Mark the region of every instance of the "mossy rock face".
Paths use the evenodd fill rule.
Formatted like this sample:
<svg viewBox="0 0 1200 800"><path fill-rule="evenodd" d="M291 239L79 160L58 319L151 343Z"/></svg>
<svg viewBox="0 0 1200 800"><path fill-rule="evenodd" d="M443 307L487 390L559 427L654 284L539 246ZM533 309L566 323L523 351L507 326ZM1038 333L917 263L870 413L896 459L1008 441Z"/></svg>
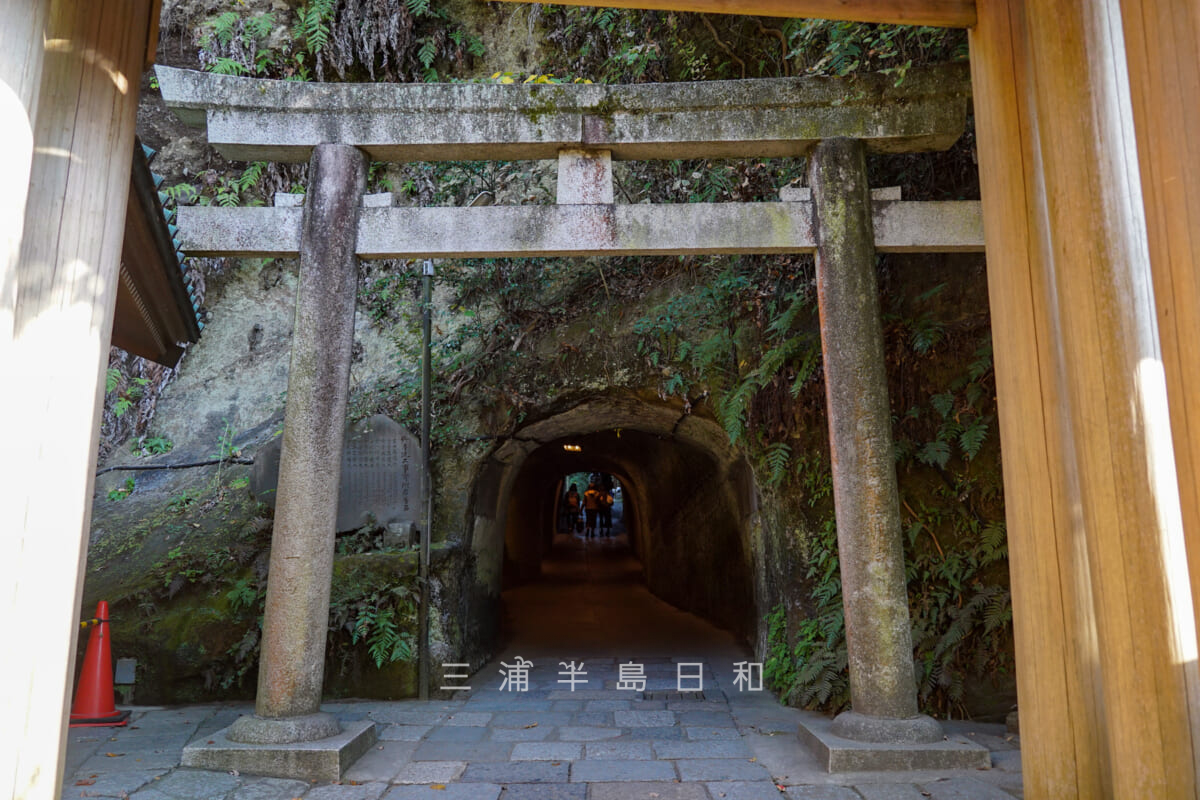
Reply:
<svg viewBox="0 0 1200 800"><path fill-rule="evenodd" d="M229 582L216 587L194 585L160 601L161 605L124 603L110 615L114 658L136 657L139 669L133 698L139 703L181 703L254 698L257 663L261 601L251 609L234 604L232 586L252 580L253 570L244 569L227 577ZM325 690L329 696L400 699L417 695L416 659L376 665L363 641L353 642L349 629L331 630L327 650ZM414 599L418 596L418 551L347 554L335 558L330 608L372 596L392 597L396 592ZM446 609L435 603L431 628L431 645L436 659L459 651L461 579L469 574L464 555L454 547L437 545L431 553L431 585L436 593L450 600ZM475 663L483 659L482 643L477 642L468 657ZM405 619L401 626L415 636L415 619Z"/></svg>
<svg viewBox="0 0 1200 800"><path fill-rule="evenodd" d="M384 700L396 700L416 697L418 693L417 679L418 667L416 660L389 663L379 668L368 658L358 658L350 665L340 669L328 670L323 692L326 696L338 698L368 698Z"/></svg>
<svg viewBox="0 0 1200 800"><path fill-rule="evenodd" d="M137 703L177 703L227 699L248 699L254 695L255 654L251 652L238 653L249 631L256 642L257 625L254 615L234 612L224 591L211 592L197 589L180 592L162 612L113 614L111 628L114 658L132 657L138 660L138 674L133 697Z"/></svg>

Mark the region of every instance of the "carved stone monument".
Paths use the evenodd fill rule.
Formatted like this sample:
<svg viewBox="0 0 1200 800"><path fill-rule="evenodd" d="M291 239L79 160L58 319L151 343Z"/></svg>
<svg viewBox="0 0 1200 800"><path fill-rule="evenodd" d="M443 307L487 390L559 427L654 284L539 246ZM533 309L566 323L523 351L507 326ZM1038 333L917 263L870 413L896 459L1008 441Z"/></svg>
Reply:
<svg viewBox="0 0 1200 800"><path fill-rule="evenodd" d="M419 522L421 510L422 482L419 440L401 425L384 415L375 415L347 427L344 442L336 528L338 532L355 530L372 521L381 526ZM276 439L259 450L255 457L250 488L256 498L274 507L282 439Z"/></svg>

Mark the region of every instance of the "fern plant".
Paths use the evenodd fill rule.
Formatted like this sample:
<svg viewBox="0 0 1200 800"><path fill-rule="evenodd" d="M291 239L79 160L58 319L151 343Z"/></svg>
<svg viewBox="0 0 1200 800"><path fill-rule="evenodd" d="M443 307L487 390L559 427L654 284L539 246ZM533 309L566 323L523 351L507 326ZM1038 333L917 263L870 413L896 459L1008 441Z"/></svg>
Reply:
<svg viewBox="0 0 1200 800"><path fill-rule="evenodd" d="M297 27L303 39L306 51L311 55L318 55L328 44L337 0L307 0L298 10L298 16Z"/></svg>
<svg viewBox="0 0 1200 800"><path fill-rule="evenodd" d="M417 650L414 632L416 625L416 595L408 584L400 583L388 586L362 586L348 596L334 597L331 603L331 630L349 633L351 646L364 646L369 659L379 668L398 661L411 661L415 659Z"/></svg>

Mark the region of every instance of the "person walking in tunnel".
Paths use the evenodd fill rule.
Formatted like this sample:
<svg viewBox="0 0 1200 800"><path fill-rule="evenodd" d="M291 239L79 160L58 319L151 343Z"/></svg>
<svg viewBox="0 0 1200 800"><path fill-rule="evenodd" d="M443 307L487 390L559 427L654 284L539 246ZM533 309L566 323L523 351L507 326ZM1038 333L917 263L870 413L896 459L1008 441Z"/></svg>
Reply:
<svg viewBox="0 0 1200 800"><path fill-rule="evenodd" d="M589 539L593 538L597 535L596 530L598 513L601 506L601 495L596 486L595 482L590 482L583 496L583 503L586 520L585 527L585 539Z"/></svg>
<svg viewBox="0 0 1200 800"><path fill-rule="evenodd" d="M612 509L614 502L614 497L612 493L612 488L607 481L600 491L599 516L599 525L600 535L604 537L612 537Z"/></svg>
<svg viewBox="0 0 1200 800"><path fill-rule="evenodd" d="M581 513L581 500L576 484L572 483L564 498L563 505L563 514L566 532L569 534L573 532Z"/></svg>

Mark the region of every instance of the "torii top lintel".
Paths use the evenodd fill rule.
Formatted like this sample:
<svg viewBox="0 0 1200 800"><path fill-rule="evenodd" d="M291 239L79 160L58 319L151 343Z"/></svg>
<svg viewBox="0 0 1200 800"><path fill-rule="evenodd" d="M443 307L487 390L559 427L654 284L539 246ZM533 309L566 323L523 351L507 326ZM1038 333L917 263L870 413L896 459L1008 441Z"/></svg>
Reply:
<svg viewBox="0 0 1200 800"><path fill-rule="evenodd" d="M304 83L224 76L162 67L156 67L164 100L185 122L207 126L208 142L230 160L306 161L316 143L336 142L358 146L378 161L502 160L555 158L561 149L578 148L610 151L614 160L801 156L818 140L839 137L859 138L876 152L909 152L947 149L964 130L970 90L966 63L910 70L898 87L891 76L874 74L844 78L812 77L640 85L358 84Z"/></svg>

